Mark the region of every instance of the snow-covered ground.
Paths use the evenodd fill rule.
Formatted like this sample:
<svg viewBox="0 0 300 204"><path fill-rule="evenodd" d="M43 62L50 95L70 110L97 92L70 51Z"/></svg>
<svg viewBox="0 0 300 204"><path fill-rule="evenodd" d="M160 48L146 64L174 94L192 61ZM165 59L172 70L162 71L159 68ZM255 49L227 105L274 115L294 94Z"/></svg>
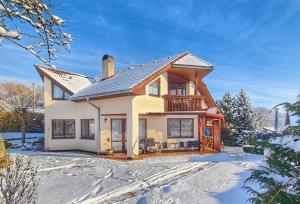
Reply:
<svg viewBox="0 0 300 204"><path fill-rule="evenodd" d="M21 148L26 150L30 150L43 149L44 135L43 133L26 133L26 142L24 147L22 144L22 133L20 132L6 132L4 133L0 133L3 139L11 145L11 148Z"/></svg>
<svg viewBox="0 0 300 204"><path fill-rule="evenodd" d="M75 152L31 152L10 150L11 154L19 153L33 158L34 163L39 166L39 175L41 179L39 190L38 203L84 203L88 204L93 203L210 203L245 203L248 197L245 191L241 188L245 179L250 175L249 169L254 168L263 161L263 156L257 155L246 154L242 152L241 148L225 148L225 152L217 154L157 157L127 162L98 158L94 155L90 154Z"/></svg>

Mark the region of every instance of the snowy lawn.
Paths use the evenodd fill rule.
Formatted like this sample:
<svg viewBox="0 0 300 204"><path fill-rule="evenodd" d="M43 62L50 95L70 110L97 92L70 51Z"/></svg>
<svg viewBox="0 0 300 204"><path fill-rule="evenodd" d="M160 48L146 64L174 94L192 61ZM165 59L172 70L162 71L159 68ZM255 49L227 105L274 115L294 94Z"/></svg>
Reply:
<svg viewBox="0 0 300 204"><path fill-rule="evenodd" d="M6 132L4 133L0 133L0 134L4 140L10 144L11 146L10 148L16 149L20 148L29 150L42 149L43 149L43 145L42 145L44 138L44 134L42 133L26 133L26 142L24 147L22 144L22 133L20 132Z"/></svg>
<svg viewBox="0 0 300 204"><path fill-rule="evenodd" d="M98 158L91 154L72 152L42 152L10 151L11 154L19 153L28 156L32 156L34 163L39 166L39 175L41 179L41 183L39 189L39 194L38 203L113 203L117 202L136 203L245 203L248 197L246 193L241 187L244 181L250 174L249 169L254 168L263 161L263 157L259 155L243 154L240 148L225 148L226 153L202 155L174 156L150 158L143 160L124 162Z"/></svg>

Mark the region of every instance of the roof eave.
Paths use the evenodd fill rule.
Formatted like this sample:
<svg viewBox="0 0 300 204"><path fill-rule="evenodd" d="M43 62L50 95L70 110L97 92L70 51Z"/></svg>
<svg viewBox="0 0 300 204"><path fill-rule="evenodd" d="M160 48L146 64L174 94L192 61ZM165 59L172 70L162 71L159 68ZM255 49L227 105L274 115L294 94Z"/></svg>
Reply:
<svg viewBox="0 0 300 204"><path fill-rule="evenodd" d="M92 100L96 100L106 98L111 98L123 96L129 95L133 95L134 94L129 91L131 90L121 90L123 91L109 92L102 94L95 94L83 96L72 98L72 96L69 100L71 101L78 102L86 101L87 99Z"/></svg>
<svg viewBox="0 0 300 204"><path fill-rule="evenodd" d="M190 65L176 64L172 64L172 67L177 68L186 68L199 69L212 70L215 68L212 66L204 66Z"/></svg>

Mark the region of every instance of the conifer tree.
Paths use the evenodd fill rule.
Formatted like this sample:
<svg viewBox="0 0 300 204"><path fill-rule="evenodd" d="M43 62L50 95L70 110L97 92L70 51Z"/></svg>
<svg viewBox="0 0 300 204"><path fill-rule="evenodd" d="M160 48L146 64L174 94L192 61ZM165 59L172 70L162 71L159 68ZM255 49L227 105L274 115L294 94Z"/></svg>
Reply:
<svg viewBox="0 0 300 204"><path fill-rule="evenodd" d="M255 128L254 125L253 116L253 112L250 101L246 94L246 93L242 88L241 90L235 99L236 119L236 127L235 132L234 134L238 144L244 144L249 142L254 135Z"/></svg>
<svg viewBox="0 0 300 204"><path fill-rule="evenodd" d="M250 195L249 201L253 203L289 203L293 204L300 203L300 152L295 149L290 148L290 146L284 146L284 144L274 144L267 141L261 141L256 143L255 148L259 149L268 150L269 154L266 160L266 165L252 171L251 175L245 182L244 188ZM285 106L286 110L296 117L300 118L300 99L297 102L293 104L288 103L280 104ZM288 128L287 133L290 134L288 138L292 138L293 142L299 144L300 136L300 124ZM253 187L245 185L258 182L260 189L254 189Z"/></svg>
<svg viewBox="0 0 300 204"><path fill-rule="evenodd" d="M231 96L229 92L225 93L222 99L218 101L217 102L218 106L220 109L229 128L233 128L236 122L236 113L235 108L234 97Z"/></svg>

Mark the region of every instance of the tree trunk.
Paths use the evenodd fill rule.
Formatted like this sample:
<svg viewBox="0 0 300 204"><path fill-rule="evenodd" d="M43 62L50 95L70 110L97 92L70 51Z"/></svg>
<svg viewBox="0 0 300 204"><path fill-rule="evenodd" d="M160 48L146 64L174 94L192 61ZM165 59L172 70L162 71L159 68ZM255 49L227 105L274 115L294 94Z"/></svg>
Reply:
<svg viewBox="0 0 300 204"><path fill-rule="evenodd" d="M26 141L25 142L26 138L26 125L25 114L23 113L20 114L21 118L21 125L22 139L22 144L24 145Z"/></svg>

